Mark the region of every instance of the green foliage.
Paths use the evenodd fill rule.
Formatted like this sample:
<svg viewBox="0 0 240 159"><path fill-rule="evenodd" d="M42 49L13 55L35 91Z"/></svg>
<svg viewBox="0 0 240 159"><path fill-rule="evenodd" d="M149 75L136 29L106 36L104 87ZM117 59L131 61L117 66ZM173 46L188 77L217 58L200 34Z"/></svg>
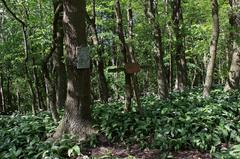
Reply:
<svg viewBox="0 0 240 159"><path fill-rule="evenodd" d="M121 142L127 145L138 144L143 148L147 147L160 149L164 152L169 152L190 149L194 149L206 152L210 152L216 158L233 158L239 156L240 149L238 144L240 141L240 133L239 114L240 104L239 100L240 92L222 93L221 89L216 89L213 93L211 98L205 99L201 97L201 91L197 89L192 91L181 93L172 93L169 101L160 101L156 96L147 96L142 99L143 110L142 113L137 112L134 104L132 112L124 112L123 107L121 102L112 102L107 105L97 103L93 109L93 116L95 120L95 126L102 133L112 142ZM83 156L82 151L85 147L94 147L98 145L97 137L92 136L86 144L78 144L75 137L67 135L60 140L55 141L47 140L48 136L52 133L56 126L48 113L41 113L36 117L29 115L22 116L18 115L6 116L0 116L0 149L0 158L4 159L11 158L63 158ZM222 145L230 145L225 147Z"/></svg>
<svg viewBox="0 0 240 159"><path fill-rule="evenodd" d="M56 127L49 114L45 113L41 113L40 116L36 117L28 115L24 116L14 115L9 117L5 116L0 116L0 159L11 159L22 158L26 159L49 158L61 158L63 159L68 157L67 151L76 144L76 138L66 135L60 140L55 141L47 140L48 133L51 133Z"/></svg>
<svg viewBox="0 0 240 159"><path fill-rule="evenodd" d="M236 143L240 142L239 134L240 124L238 123L239 117L239 98L240 94L238 92L232 93L222 93L222 90L218 89L213 92L213 97L208 99L202 98L199 90L188 92L181 94L172 92L170 101L160 101L153 96L145 97L142 100L143 110L142 114L134 111L125 113L122 108L122 103L117 102L106 105L98 104L94 110L94 116L97 123L96 127L108 137L108 139L114 142L118 141L127 143L128 144L139 144L143 147L148 147L157 148L163 151L175 151L185 149L195 149L203 151L208 151L214 153L220 151L219 146L223 143ZM233 157L237 153L236 148L230 153Z"/></svg>

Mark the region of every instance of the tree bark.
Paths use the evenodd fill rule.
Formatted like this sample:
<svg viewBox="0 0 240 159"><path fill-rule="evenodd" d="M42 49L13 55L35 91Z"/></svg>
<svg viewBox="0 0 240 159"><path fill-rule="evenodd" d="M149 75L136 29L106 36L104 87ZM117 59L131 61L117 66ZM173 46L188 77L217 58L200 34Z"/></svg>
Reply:
<svg viewBox="0 0 240 159"><path fill-rule="evenodd" d="M157 71L158 92L159 96L164 99L167 98L168 98L168 90L166 77L166 72L163 60L164 54L162 43L162 35L160 26L157 21L156 16L157 18L157 10L155 0L145 0L145 14L147 17L154 30L153 29L155 44L155 59Z"/></svg>
<svg viewBox="0 0 240 159"><path fill-rule="evenodd" d="M240 28L239 18L236 16L240 14L238 10L235 8L240 8L237 4L237 2L232 0L229 0L229 4L231 9L229 16L229 22L231 27L230 31L229 42L229 48L230 53L228 54L232 54L231 63L228 78L225 85L224 90L225 91L230 91L239 88L240 76L240 48L239 41L238 41L240 38L239 32L238 32Z"/></svg>
<svg viewBox="0 0 240 159"><path fill-rule="evenodd" d="M62 133L71 133L77 135L81 138L85 138L85 136L94 132L91 126L91 111L90 107L91 103L90 96L90 68L86 68L78 69L76 65L77 58L78 54L76 50L79 47L87 47L87 40L85 19L86 15L86 1L84 0L78 1L80 0L63 0L64 15L63 20L63 25L65 36L65 44L67 52L67 56L66 63L68 76L67 77L67 100L66 98L64 117L62 121L56 131L53 137L58 138L64 134Z"/></svg>
<svg viewBox="0 0 240 159"><path fill-rule="evenodd" d="M63 51L63 40L64 36L62 19L63 5L63 1L61 0L55 0L53 2L55 17L54 23L55 31L53 34L55 46L55 50L53 54L53 59L54 69L56 77L55 81L56 95L56 103L57 107L62 108L64 108L66 98L67 84L65 64L63 62L64 58Z"/></svg>
<svg viewBox="0 0 240 159"><path fill-rule="evenodd" d="M175 45L176 57L175 55L176 65L176 77L175 86L174 90L183 91L184 89L187 85L187 67L186 62L184 49L183 42L183 32L182 34L183 21L181 5L181 0L175 0L172 2L172 6L173 14L172 12L173 29L175 34L176 40Z"/></svg>
<svg viewBox="0 0 240 159"><path fill-rule="evenodd" d="M207 72L206 74L204 87L203 94L204 97L209 97L210 95L210 90L212 85L215 62L217 51L217 47L219 35L219 24L218 7L218 1L216 0L211 0L212 6L212 17L213 21L212 30L211 40L210 47L210 57L209 61L207 65Z"/></svg>

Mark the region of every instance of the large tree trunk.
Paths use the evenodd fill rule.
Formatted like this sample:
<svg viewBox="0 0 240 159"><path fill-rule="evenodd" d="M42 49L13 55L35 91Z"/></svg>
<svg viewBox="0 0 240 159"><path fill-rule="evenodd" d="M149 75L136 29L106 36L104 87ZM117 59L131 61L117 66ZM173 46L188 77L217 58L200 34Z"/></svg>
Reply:
<svg viewBox="0 0 240 159"><path fill-rule="evenodd" d="M53 1L54 11L54 13L58 12L58 14L55 14L55 31L53 37L54 37L55 49L54 53L53 54L53 60L55 71L56 79L55 83L56 93L56 103L57 107L64 108L66 97L67 85L66 72L65 65L63 62L64 58L63 53L63 40L64 36L62 24L62 15L61 15L63 11L63 1L61 0L55 0L57 1Z"/></svg>
<svg viewBox="0 0 240 159"><path fill-rule="evenodd" d="M166 76L165 78L166 74L164 63L163 61L164 55L164 53L162 45L162 35L160 26L157 21L157 13L156 2L153 0L145 0L145 13L150 23L153 27L154 31L153 29L155 44L155 57L157 72L158 91L159 96L164 99L164 98L168 98L168 90Z"/></svg>
<svg viewBox="0 0 240 159"><path fill-rule="evenodd" d="M53 137L56 138L60 137L64 133L72 133L84 138L88 134L90 134L94 131L91 127L91 111L90 107L91 103L90 96L90 59L86 58L85 60L78 61L77 58L83 54L88 54L82 50L86 51L87 43L86 26L85 22L86 12L86 0L64 0L63 5L64 11L63 24L65 36L65 42L67 53L66 65L68 74L67 79L67 100L66 98L64 117L62 121L56 131ZM79 63L84 62L86 65L82 67L75 63ZM87 67L87 62L89 64Z"/></svg>
<svg viewBox="0 0 240 159"><path fill-rule="evenodd" d="M109 95L108 90L108 86L105 74L104 73L104 62L102 56L104 49L100 43L100 42L97 31L96 25L96 21L95 0L93 0L92 7L92 17L91 19L88 15L86 16L88 23L89 23L92 35L92 39L93 43L96 47L97 49L97 53L99 57L100 58L96 61L97 63L97 68L99 83L99 88L101 101L107 103L108 101Z"/></svg>
<svg viewBox="0 0 240 159"><path fill-rule="evenodd" d="M181 4L181 0L174 0L172 3L173 14L172 15L173 27L175 34L176 40L175 45L176 57L175 55L176 65L176 73L175 90L183 91L184 89L187 85L187 67L186 62L184 49L183 42L183 35L182 31L183 23L182 25L183 20L182 13Z"/></svg>
<svg viewBox="0 0 240 159"><path fill-rule="evenodd" d="M203 96L206 97L210 96L210 90L212 85L215 62L217 52L217 48L219 33L219 24L218 7L218 1L216 0L211 0L212 4L212 17L213 21L212 30L211 40L210 47L210 57L209 61L207 65L207 71L205 79L204 89L203 92Z"/></svg>

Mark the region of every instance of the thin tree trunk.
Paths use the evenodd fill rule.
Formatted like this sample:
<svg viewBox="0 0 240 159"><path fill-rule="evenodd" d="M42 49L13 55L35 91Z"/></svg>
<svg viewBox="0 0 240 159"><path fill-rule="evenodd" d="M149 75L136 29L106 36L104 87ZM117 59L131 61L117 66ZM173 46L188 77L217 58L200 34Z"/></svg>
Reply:
<svg viewBox="0 0 240 159"><path fill-rule="evenodd" d="M173 80L174 74L174 57L172 52L173 48L173 44L171 43L169 43L168 46L168 51L170 55L169 62L169 66L168 79L169 91L172 91L173 90L174 78ZM170 21L166 21L166 29L168 33L168 39L169 37L170 41L173 41L173 37L171 25L170 27L169 22ZM166 16L169 16L169 2L170 4L169 0L164 0L164 14L165 12Z"/></svg>
<svg viewBox="0 0 240 159"><path fill-rule="evenodd" d="M96 47L97 49L97 53L99 57L100 58L96 61L97 63L97 68L99 83L99 88L101 101L107 103L108 101L109 95L108 90L108 86L105 74L104 73L104 62L102 56L102 52L103 54L104 49L100 43L100 42L97 31L96 25L96 21L95 0L93 0L92 7L92 18L90 18L87 14L86 16L88 23L89 23L92 34L92 39L93 43Z"/></svg>
<svg viewBox="0 0 240 159"><path fill-rule="evenodd" d="M67 52L66 66L68 75L67 78L68 83L67 88L67 97L65 107L64 117L62 121L54 134L54 138L58 138L64 134L62 133L70 133L75 134L82 138L85 138L87 134L93 133L93 129L91 127L91 111L90 107L91 103L90 94L90 59L88 59L88 54L86 50L87 44L87 40L85 19L86 15L86 1L84 0L78 1L80 0L63 0L63 6L64 10L63 25L65 36L65 44ZM81 57L82 53L86 55L85 60L78 61L79 64L84 62L86 65L76 65L77 57Z"/></svg>
<svg viewBox="0 0 240 159"><path fill-rule="evenodd" d="M116 0L115 5L115 11L117 23L117 31L119 38L121 42L121 51L124 57L124 64L128 64L126 63L130 62L127 55L128 53L128 49L127 45L125 41L123 28L122 19L122 15L121 11L120 4L119 0ZM131 105L133 94L133 90L131 82L131 75L125 72L125 107L125 111L129 111L131 107Z"/></svg>
<svg viewBox="0 0 240 159"><path fill-rule="evenodd" d="M21 98L19 88L17 88L16 95L17 101L16 105L17 103L18 112L21 113Z"/></svg>
<svg viewBox="0 0 240 159"><path fill-rule="evenodd" d="M62 38L61 29L61 22L60 15L63 10L63 5L61 2L57 2L54 6L53 28L53 40L52 44L53 46L50 51L50 53L46 56L45 57L42 65L42 69L44 76L47 98L52 117L55 122L57 122L59 121L59 117L57 109L56 96L55 82L50 76L50 71L48 71L53 69L48 68L48 63L50 63L50 59L53 55L54 63L53 61L55 67L59 67L55 65L57 65L60 59L57 59L59 55L57 54L62 54L62 45L61 41L63 37Z"/></svg>
<svg viewBox="0 0 240 159"><path fill-rule="evenodd" d="M28 33L27 33L28 31L26 23L22 20L18 18L14 12L9 8L5 0L0 0L4 3L3 4L7 10L13 17L13 18L21 24L23 35L24 48L25 56L24 66L26 78L28 83L29 84L32 95L33 101L32 108L32 112L34 116L36 113L36 97L33 86L32 81L29 74L28 68L29 48L28 37Z"/></svg>
<svg viewBox="0 0 240 159"><path fill-rule="evenodd" d="M229 40L229 54L232 54L231 62L228 79L227 80L225 86L224 91L228 91L233 90L239 88L240 76L240 47L239 42L237 42L240 38L240 36L238 30L240 29L240 25L239 18L237 21L237 14L239 14L239 10L238 13L236 8L240 8L238 5L237 7L237 2L232 0L229 0L229 2L231 9L229 17L229 22L231 26L229 38L232 38L230 39Z"/></svg>
<svg viewBox="0 0 240 159"><path fill-rule="evenodd" d="M33 115L36 115L36 111L37 107L36 102L36 96L34 88L31 77L30 78L28 67L28 60L29 50L28 41L27 30L25 25L22 25L23 33L25 53L25 60L24 62L25 74L27 82L29 85L32 96L32 111Z"/></svg>
<svg viewBox="0 0 240 159"><path fill-rule="evenodd" d="M181 4L181 0L174 0L172 3L172 7L173 13L172 15L173 27L176 39L175 45L176 57L176 72L175 90L183 91L184 89L187 85L187 67L186 62L184 49L183 42L183 35L182 31L183 23L182 25L183 20L182 13Z"/></svg>
<svg viewBox="0 0 240 159"><path fill-rule="evenodd" d="M31 78L30 78L27 64L25 63L24 65L25 69L25 73L26 79L30 89L30 91L32 95L32 105L31 106L33 115L36 115L36 111L37 107L36 102L36 96L33 85Z"/></svg>
<svg viewBox="0 0 240 159"><path fill-rule="evenodd" d="M124 29L123 30L122 14L121 10L120 1L118 0L116 0L115 5L115 10L117 26L117 30L118 36L121 42L121 51L124 57L124 64L126 65L134 62L132 57L129 51L129 47L126 42L125 40ZM127 73L125 69L125 71L125 107L125 111L130 111L131 107L132 100L133 96L133 92L134 86L132 80L133 82L133 76L135 75Z"/></svg>
<svg viewBox="0 0 240 159"><path fill-rule="evenodd" d="M48 84L46 83L45 77L44 77L44 88L45 88L45 93L46 93L46 107L48 112L51 112L51 109L50 109L50 97L49 97L49 89L48 89ZM43 73L43 76L44 76L44 73ZM44 71L43 71L44 72Z"/></svg>
<svg viewBox="0 0 240 159"><path fill-rule="evenodd" d="M192 80L191 84L191 88L193 88L196 82L197 77L198 73L196 67L193 72L193 76L191 82ZM197 59L193 58L194 65L197 65L198 61L197 63Z"/></svg>
<svg viewBox="0 0 240 159"><path fill-rule="evenodd" d="M167 98L168 98L168 90L166 76L166 72L163 60L164 54L162 43L162 35L160 26L157 21L157 11L156 4L154 0L145 0L145 13L150 23L153 27L154 38L155 42L155 59L157 71L158 92L159 96L164 99Z"/></svg>
<svg viewBox="0 0 240 159"><path fill-rule="evenodd" d="M33 66L33 76L35 87L33 88L35 88L37 105L38 110L42 109L41 100L40 88L38 87L40 87L40 83L38 78L37 69L35 65L36 65L35 62L35 58L32 58Z"/></svg>
<svg viewBox="0 0 240 159"><path fill-rule="evenodd" d="M44 77L46 85L46 89L48 94L47 95L49 99L49 105L52 116L53 119L56 124L59 120L59 117L56 104L56 94L55 89L54 85L55 86L50 77L49 72L47 65L47 61L46 63L45 61L42 67L42 70L44 74Z"/></svg>
<svg viewBox="0 0 240 159"><path fill-rule="evenodd" d="M129 3L129 5L127 10L128 20L128 32L130 43L127 45L129 45L128 49L129 47L129 54L131 58L131 62L133 63L137 63L134 53L133 40L134 37L133 32L133 22L134 24L133 16L133 12L131 4L131 0ZM141 106L139 90L137 75L132 75L131 78L131 83L133 87L133 92L136 99L136 102L139 109L141 112Z"/></svg>
<svg viewBox="0 0 240 159"><path fill-rule="evenodd" d="M66 98L67 84L65 64L63 62L64 58L63 51L63 41L64 35L63 30L62 15L61 15L63 11L63 4L62 0L58 0L53 2L54 10L55 14L56 12L56 11L60 13L55 15L55 19L56 19L54 23L55 31L53 36L55 45L55 50L53 54L53 60L55 71L56 79L55 83L56 93L56 103L57 107L62 108L64 108Z"/></svg>
<svg viewBox="0 0 240 159"><path fill-rule="evenodd" d="M12 96L11 89L12 91L11 86L11 79L8 75L7 80L7 84L6 99L6 103L10 110L14 110L12 108L13 103L12 105Z"/></svg>
<svg viewBox="0 0 240 159"><path fill-rule="evenodd" d="M1 73L0 75L0 112L5 112L5 103L4 98L3 85L3 77Z"/></svg>
<svg viewBox="0 0 240 159"><path fill-rule="evenodd" d="M203 94L204 97L209 97L210 95L210 90L212 85L213 77L215 62L217 51L218 40L219 34L219 24L218 7L218 1L216 0L211 0L212 6L212 17L213 21L212 30L211 40L210 47L210 58L207 67L207 72L206 74L204 87Z"/></svg>

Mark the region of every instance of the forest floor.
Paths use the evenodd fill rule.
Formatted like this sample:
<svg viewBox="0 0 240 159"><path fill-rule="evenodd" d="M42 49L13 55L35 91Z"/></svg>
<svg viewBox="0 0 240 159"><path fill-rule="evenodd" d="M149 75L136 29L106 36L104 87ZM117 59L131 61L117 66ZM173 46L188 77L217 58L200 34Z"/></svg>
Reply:
<svg viewBox="0 0 240 159"><path fill-rule="evenodd" d="M127 113L123 111L122 102L114 102L106 104L96 103L92 113L95 122L94 127L99 130L99 134L95 135L89 137L86 142L79 143L77 137L72 135L65 135L59 140L54 141L46 140L54 131L58 124L54 123L49 112L42 112L35 116L28 114L23 115L19 114L0 116L0 159L19 158L55 158L64 159L68 158L73 159L161 159L206 159L217 158L230 159L234 158L238 159L240 155L240 124L239 120L240 100L240 91L225 93L219 89L212 93L212 97L208 99L201 98L200 91L193 91L179 94L175 93L171 95L171 100L167 101L162 101L154 96L144 97L142 101L144 113L141 114L133 110ZM64 111L61 111L61 117Z"/></svg>
<svg viewBox="0 0 240 159"><path fill-rule="evenodd" d="M140 159L155 159L162 158L159 156L162 156L159 150L155 149L145 149L143 150L137 146L132 146L131 148L127 149L126 149L119 147L101 147L90 149L87 150L86 155L89 156L97 158L103 158L110 155L115 158L129 158L129 156L132 156L133 158ZM190 151L185 151L177 152L173 153L167 157L165 158L184 159L212 159L211 155L207 153L202 153L198 151L192 151L188 150Z"/></svg>
<svg viewBox="0 0 240 159"><path fill-rule="evenodd" d="M205 153L195 150L188 150L176 152L167 152L164 154L158 149L148 149L150 148L141 149L141 147L136 144L128 147L124 146L114 145L106 145L102 144L95 148L86 148L83 153L86 158L86 156L90 157L103 159L101 158L110 158L108 157L115 158L135 159L158 159L162 158L175 159L212 159L211 155L209 153ZM76 159L85 159L84 157L80 157Z"/></svg>

